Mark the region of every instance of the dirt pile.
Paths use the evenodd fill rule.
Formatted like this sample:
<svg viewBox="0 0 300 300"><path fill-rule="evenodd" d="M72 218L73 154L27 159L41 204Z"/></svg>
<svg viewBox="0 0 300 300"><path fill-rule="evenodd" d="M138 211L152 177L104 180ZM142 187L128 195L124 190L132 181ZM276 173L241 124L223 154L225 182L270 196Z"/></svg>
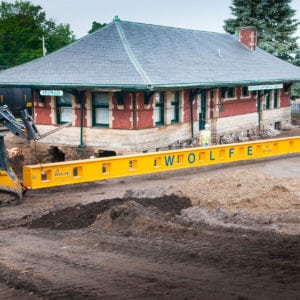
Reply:
<svg viewBox="0 0 300 300"><path fill-rule="evenodd" d="M131 230L136 231L140 231L158 228L163 228L170 219L176 215L180 214L181 210L191 206L191 202L185 197L181 198L175 195L171 195L153 199L119 199L119 198L95 202L85 205L78 205L49 213L25 225L31 228L48 228L54 230L68 230L84 228L93 224L94 228L99 227L104 230L117 231Z"/></svg>
<svg viewBox="0 0 300 300"><path fill-rule="evenodd" d="M96 202L85 205L78 205L49 213L29 223L29 228L48 228L56 230L66 230L90 227L94 230L99 229L104 232L129 234L136 233L158 234L164 232L181 234L190 229L197 229L204 225L249 229L257 231L261 230L292 234L300 234L300 185L299 177L284 179L271 177L248 169L241 171L229 171L205 178L203 177L189 180L179 187L171 186L169 192L174 194L153 198L142 197L138 198L133 197L134 193L127 190L123 199L118 198Z"/></svg>
<svg viewBox="0 0 300 300"><path fill-rule="evenodd" d="M193 207L186 209L182 212L182 219L185 224L193 224L193 226L204 224L233 228L239 228L255 230L264 230L290 234L299 234L300 230L300 177L288 178L275 178L249 170L221 173L215 176L206 178L199 178L188 181L183 185L179 187L176 194L190 198L192 202Z"/></svg>
<svg viewBox="0 0 300 300"><path fill-rule="evenodd" d="M299 191L300 177L288 179L275 178L249 170L238 171L222 173L212 177L195 179L188 181L179 187L176 194L190 198L192 202L193 206L215 210L220 209L231 211L255 212L259 213L264 212L281 212L285 210L296 210L300 212L300 196Z"/></svg>
<svg viewBox="0 0 300 300"><path fill-rule="evenodd" d="M134 201L129 201L113 207L97 217L97 219L91 227L92 231L100 229L103 232L107 232L116 234L120 233L124 235L141 234L139 233L148 234L153 234L155 235L163 233L176 233L179 231L185 230L183 226L172 222L171 214L163 212L154 206L146 207Z"/></svg>

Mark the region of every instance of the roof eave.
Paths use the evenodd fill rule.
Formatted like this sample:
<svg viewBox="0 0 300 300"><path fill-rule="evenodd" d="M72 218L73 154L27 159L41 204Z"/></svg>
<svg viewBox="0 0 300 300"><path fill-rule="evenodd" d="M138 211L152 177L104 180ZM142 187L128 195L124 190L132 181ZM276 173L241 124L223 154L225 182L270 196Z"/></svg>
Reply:
<svg viewBox="0 0 300 300"><path fill-rule="evenodd" d="M107 84L92 84L70 83L45 83L25 82L0 82L0 87L26 87L36 89L78 89L80 90L97 89L116 90L121 91L119 90L130 91L136 91L149 90L152 88L148 85L142 85L130 84L126 85L122 84L118 85L114 84L113 85Z"/></svg>
<svg viewBox="0 0 300 300"><path fill-rule="evenodd" d="M263 80L252 80L234 81L230 81L208 82L188 83L166 84L156 84L152 85L152 89L157 90L169 89L188 88L188 89L195 88L214 88L223 87L244 86L254 85L275 84L279 83L296 82L300 82L300 78L283 78L285 79Z"/></svg>
<svg viewBox="0 0 300 300"><path fill-rule="evenodd" d="M208 82L178 83L154 84L151 85L147 84L100 84L84 83L86 84L78 83L51 83L29 82L0 82L0 87L26 87L36 89L76 89L80 90L103 89L113 91L141 91L154 90L179 89L206 88L204 89L213 88L233 86L243 86L265 84L271 84L291 82L300 82L300 78L281 78L283 79L259 80L226 81Z"/></svg>

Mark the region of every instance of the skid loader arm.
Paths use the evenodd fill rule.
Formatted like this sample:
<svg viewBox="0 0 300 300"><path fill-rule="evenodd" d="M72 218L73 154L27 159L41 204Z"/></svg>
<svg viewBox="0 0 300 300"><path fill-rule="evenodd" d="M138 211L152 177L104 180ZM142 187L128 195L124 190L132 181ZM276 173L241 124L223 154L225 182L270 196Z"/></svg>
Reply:
<svg viewBox="0 0 300 300"><path fill-rule="evenodd" d="M10 166L6 149L4 143L4 136L0 134L0 207L3 206L15 205L20 203L22 199L23 188L21 183Z"/></svg>
<svg viewBox="0 0 300 300"><path fill-rule="evenodd" d="M21 202L24 190L22 185L20 181L10 166L8 157L4 142L4 136L0 135L0 207L3 206L15 205ZM9 129L14 135L31 140L38 140L40 136L37 129L35 124L26 109L19 112L21 120L16 118L11 111L7 106L0 106L0 123Z"/></svg>
<svg viewBox="0 0 300 300"><path fill-rule="evenodd" d="M0 106L0 122L11 131L14 135L31 140L37 140L41 137L40 136L36 127L36 126L31 117L28 113L26 109L20 111L20 115L22 120L22 122L16 119L16 118L12 113L10 109L6 106Z"/></svg>

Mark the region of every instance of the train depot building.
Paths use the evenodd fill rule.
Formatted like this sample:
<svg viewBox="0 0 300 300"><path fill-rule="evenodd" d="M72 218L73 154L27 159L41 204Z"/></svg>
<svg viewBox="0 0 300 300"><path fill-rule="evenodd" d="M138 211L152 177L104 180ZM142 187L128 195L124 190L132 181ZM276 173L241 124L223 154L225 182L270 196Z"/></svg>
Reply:
<svg viewBox="0 0 300 300"><path fill-rule="evenodd" d="M239 136L246 136L269 128L282 129L291 124L290 92L292 83L300 81L300 68L279 59L256 47L257 33L254 27L241 28L238 37L226 34L176 28L123 21L115 17L112 23L97 31L56 52L22 65L0 72L0 87L32 88L33 94L33 113L35 121L41 133L50 131L63 124L70 125L44 138L41 142L56 144L87 146L124 153L151 151L156 149L171 148L176 145L197 144L201 133L208 127L211 133L213 143L218 143L224 135L233 133Z"/></svg>

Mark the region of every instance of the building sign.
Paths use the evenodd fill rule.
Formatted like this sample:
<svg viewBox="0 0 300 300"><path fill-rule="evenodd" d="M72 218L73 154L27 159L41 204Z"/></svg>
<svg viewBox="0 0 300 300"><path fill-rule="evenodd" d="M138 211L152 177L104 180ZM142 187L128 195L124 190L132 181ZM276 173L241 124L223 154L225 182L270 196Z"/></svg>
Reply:
<svg viewBox="0 0 300 300"><path fill-rule="evenodd" d="M59 97L63 96L63 91L61 90L41 90L40 93L41 96L61 96Z"/></svg>
<svg viewBox="0 0 300 300"><path fill-rule="evenodd" d="M283 88L283 84L275 84L271 85L260 85L252 86L248 86L248 90L251 91L264 90L279 89Z"/></svg>

